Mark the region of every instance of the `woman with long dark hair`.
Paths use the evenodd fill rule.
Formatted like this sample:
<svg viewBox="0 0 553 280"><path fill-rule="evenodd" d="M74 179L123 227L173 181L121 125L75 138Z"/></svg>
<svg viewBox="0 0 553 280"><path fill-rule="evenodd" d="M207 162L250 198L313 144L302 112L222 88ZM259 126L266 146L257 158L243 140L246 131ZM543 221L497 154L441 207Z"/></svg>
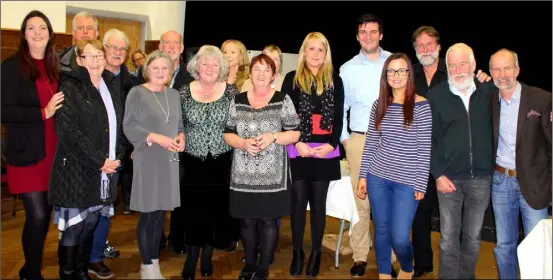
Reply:
<svg viewBox="0 0 553 280"><path fill-rule="evenodd" d="M1 117L6 129L4 152L7 165L8 188L11 195L18 195L22 199L25 211L25 221L22 234L22 244L25 263L19 272L20 279L42 279L41 270L44 241L47 233L52 209L48 202L47 194L51 167L56 148L56 137L53 116L63 101L63 93L57 92L58 84L59 61L54 47L52 26L49 20L42 12L34 10L27 14L21 25L19 51L2 63L1 104L2 108Z"/></svg>
<svg viewBox="0 0 553 280"><path fill-rule="evenodd" d="M407 55L402 53L394 53L385 61L380 81L380 97L373 104L362 157L357 194L360 199L365 199L368 193L375 229L375 251L380 279L391 279L391 257L392 247L402 267L397 279L410 279L413 273L413 249L409 238L411 226L419 202L424 196L426 190L430 161L432 119L430 106L427 100L415 93L413 67Z"/></svg>

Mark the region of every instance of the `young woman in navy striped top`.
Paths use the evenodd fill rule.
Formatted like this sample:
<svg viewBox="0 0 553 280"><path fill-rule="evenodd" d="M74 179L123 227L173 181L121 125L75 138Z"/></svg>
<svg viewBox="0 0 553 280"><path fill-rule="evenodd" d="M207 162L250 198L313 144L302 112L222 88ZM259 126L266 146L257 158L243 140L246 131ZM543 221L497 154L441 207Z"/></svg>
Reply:
<svg viewBox="0 0 553 280"><path fill-rule="evenodd" d="M429 172L432 119L429 103L422 97L415 94L413 66L407 55L402 53L393 53L386 61L383 68L380 84L380 97L373 104L363 152L357 194L361 199L365 199L368 192L375 229L375 249L380 279L391 279L391 248L395 252L402 268L397 278L411 279L413 271L413 251L409 236L412 223L419 201L424 197Z"/></svg>

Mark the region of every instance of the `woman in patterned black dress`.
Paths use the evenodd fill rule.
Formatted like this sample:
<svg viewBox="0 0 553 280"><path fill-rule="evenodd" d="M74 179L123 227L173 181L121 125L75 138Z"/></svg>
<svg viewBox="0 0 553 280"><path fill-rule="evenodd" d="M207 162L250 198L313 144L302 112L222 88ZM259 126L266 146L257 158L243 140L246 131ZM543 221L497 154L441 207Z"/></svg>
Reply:
<svg viewBox="0 0 553 280"><path fill-rule="evenodd" d="M271 58L263 53L252 59L250 70L252 76L253 90L237 95L231 103L224 136L227 143L234 148L231 176L230 193L230 210L232 216L240 219L242 243L246 252L246 264L240 275L240 279L267 279L269 265L278 243L278 230L277 219L290 214L290 179L289 162L285 146L296 142L299 138L298 126L299 122L294 106L289 96L270 87L275 77L276 67ZM257 252L258 244L260 253L259 261L257 261Z"/></svg>
<svg viewBox="0 0 553 280"><path fill-rule="evenodd" d="M182 156L181 205L180 209L185 237L185 244L188 248L186 261L182 273L183 279L194 279L199 253L201 248L201 276L210 276L213 271L211 260L214 247L227 247L232 238L227 227L229 216L229 186L232 148L226 144L223 138L223 132L230 102L238 92L235 86L230 85L225 82L228 72L228 64L221 51L215 46L205 45L200 48L198 52L188 63L187 69L196 80L180 89L184 128L186 137L185 150Z"/></svg>

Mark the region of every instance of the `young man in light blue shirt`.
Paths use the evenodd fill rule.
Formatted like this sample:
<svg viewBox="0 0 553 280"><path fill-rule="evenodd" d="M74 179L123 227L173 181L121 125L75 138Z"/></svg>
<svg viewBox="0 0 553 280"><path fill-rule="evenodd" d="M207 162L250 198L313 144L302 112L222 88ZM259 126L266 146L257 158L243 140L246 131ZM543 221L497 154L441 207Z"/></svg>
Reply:
<svg viewBox="0 0 553 280"><path fill-rule="evenodd" d="M351 230L350 245L353 251L354 264L350 272L352 276L361 276L365 275L370 244L370 235L369 231L370 221L370 209L368 199L362 200L356 196L354 191L358 182L361 159L365 138L365 133L368 126L370 111L374 102L379 96L381 72L385 61L391 53L382 49L379 44L383 37L382 20L373 14L364 14L357 19L357 38L361 47L360 53L341 66L340 75L344 84L344 124L340 140L344 147L350 168L350 173L356 205L360 220ZM350 121L348 127L346 111L350 110ZM351 133L347 132L349 127Z"/></svg>

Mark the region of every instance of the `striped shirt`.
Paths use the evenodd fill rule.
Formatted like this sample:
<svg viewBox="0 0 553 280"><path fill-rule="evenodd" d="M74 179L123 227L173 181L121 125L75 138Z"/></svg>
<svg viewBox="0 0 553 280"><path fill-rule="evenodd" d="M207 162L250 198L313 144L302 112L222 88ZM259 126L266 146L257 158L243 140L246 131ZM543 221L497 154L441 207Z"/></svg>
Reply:
<svg viewBox="0 0 553 280"><path fill-rule="evenodd" d="M369 174L413 187L415 191L425 193L429 174L431 142L432 119L430 106L427 100L415 103L413 114L413 122L406 130L404 126L403 105L395 103L390 104L381 124L381 131L379 132L375 129L376 111L378 100L373 103L361 161L360 178L366 178Z"/></svg>

